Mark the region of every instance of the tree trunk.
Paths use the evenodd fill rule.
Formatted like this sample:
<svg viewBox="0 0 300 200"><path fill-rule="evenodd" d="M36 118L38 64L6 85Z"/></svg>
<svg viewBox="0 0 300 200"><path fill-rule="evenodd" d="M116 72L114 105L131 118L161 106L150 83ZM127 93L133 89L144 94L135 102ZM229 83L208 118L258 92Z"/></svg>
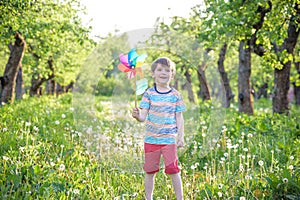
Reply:
<svg viewBox="0 0 300 200"><path fill-rule="evenodd" d="M223 85L225 91L225 95L226 95L223 102L223 106L226 108L229 108L230 106L230 102L233 98L234 96L231 89L229 80L226 72L225 71L224 62L227 48L227 44L225 42L222 47L219 55L218 66L218 70L220 74Z"/></svg>
<svg viewBox="0 0 300 200"><path fill-rule="evenodd" d="M29 96L41 96L42 94L42 85L43 81L40 77L36 78L35 78L33 74L31 81L31 85L29 94L31 95Z"/></svg>
<svg viewBox="0 0 300 200"><path fill-rule="evenodd" d="M204 53L204 59L202 65L199 65L197 71L197 75L199 83L199 87L200 89L198 93L198 96L202 98L203 101L211 99L209 90L205 74L205 70L207 66L207 60L208 54L211 49L206 49Z"/></svg>
<svg viewBox="0 0 300 200"><path fill-rule="evenodd" d="M290 83L290 79L291 61L287 61L289 62L284 63L282 69L275 69L274 86L273 108L273 112L281 114L286 113L284 114L289 114L288 90L289 90ZM300 5L296 4L294 8L296 12L295 15L292 15L289 24L288 31L288 35L285 39L282 47L281 50L282 51L286 50L287 52L288 53L293 55L299 34L299 28L297 24L299 24L300 22Z"/></svg>
<svg viewBox="0 0 300 200"><path fill-rule="evenodd" d="M3 78L1 79L3 83L1 86L0 102L7 103L12 103L14 99L14 96L16 81L18 70L21 65L24 54L26 43L24 39L21 34L22 33L16 32L15 37L15 41L14 45L10 44L9 45L10 52L11 52L7 63L6 66Z"/></svg>
<svg viewBox="0 0 300 200"><path fill-rule="evenodd" d="M56 97L57 97L62 94L66 93L66 86L61 86L58 82L56 85Z"/></svg>
<svg viewBox="0 0 300 200"><path fill-rule="evenodd" d="M300 104L300 85L298 85L295 83L293 83L294 88L295 104L299 106ZM296 62L298 63L295 63L295 66L300 80L300 62Z"/></svg>
<svg viewBox="0 0 300 200"><path fill-rule="evenodd" d="M22 66L22 64L19 68L16 81L16 98L17 100L21 100L23 96L24 92L23 76Z"/></svg>
<svg viewBox="0 0 300 200"><path fill-rule="evenodd" d="M268 94L267 91L268 87L268 83L264 83L263 85L259 87L259 90L257 94L257 99L264 98L268 98Z"/></svg>
<svg viewBox="0 0 300 200"><path fill-rule="evenodd" d="M30 90L30 96L41 95L42 95L42 85L45 81L53 79L55 75L54 74L53 60L51 57L48 61L48 65L51 71L51 74L49 74L47 80L46 78L42 78L38 77L37 79L32 76L32 78Z"/></svg>
<svg viewBox="0 0 300 200"><path fill-rule="evenodd" d="M48 80L46 84L46 91L47 95L54 95L54 94L56 90L57 85L55 81L56 80L50 79L52 80Z"/></svg>
<svg viewBox="0 0 300 200"><path fill-rule="evenodd" d="M191 75L189 71L189 69L187 69L184 74L186 78L186 81L185 86L188 92L188 96L189 102L195 103L193 102L195 102L194 95L192 88L192 84L191 84L192 82Z"/></svg>
<svg viewBox="0 0 300 200"><path fill-rule="evenodd" d="M246 46L245 42L241 41L240 43L239 52L239 61L238 82L238 104L239 112L243 112L249 114L253 114L254 112L253 102L253 98L251 94L250 80L251 74L251 49L248 47L244 47Z"/></svg>
<svg viewBox="0 0 300 200"><path fill-rule="evenodd" d="M73 81L69 83L66 87L66 92L67 92L71 91L71 93L74 87L74 82Z"/></svg>

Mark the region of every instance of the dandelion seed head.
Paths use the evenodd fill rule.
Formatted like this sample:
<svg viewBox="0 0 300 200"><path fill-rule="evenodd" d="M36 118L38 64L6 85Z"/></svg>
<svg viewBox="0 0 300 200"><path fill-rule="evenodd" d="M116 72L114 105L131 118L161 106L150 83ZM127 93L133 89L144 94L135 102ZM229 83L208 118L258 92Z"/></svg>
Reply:
<svg viewBox="0 0 300 200"><path fill-rule="evenodd" d="M288 169L293 170L294 168L294 166L293 165L289 165L288 168Z"/></svg>
<svg viewBox="0 0 300 200"><path fill-rule="evenodd" d="M259 163L258 164L261 166L265 165L263 164L265 163L261 160L257 162Z"/></svg>
<svg viewBox="0 0 300 200"><path fill-rule="evenodd" d="M59 171L64 171L65 169L65 165L64 164L60 164L59 169Z"/></svg>
<svg viewBox="0 0 300 200"><path fill-rule="evenodd" d="M2 157L4 161L8 161L9 159L10 158L6 156L2 156Z"/></svg>
<svg viewBox="0 0 300 200"><path fill-rule="evenodd" d="M79 194L80 193L79 189L74 189L73 192L75 194Z"/></svg>
<svg viewBox="0 0 300 200"><path fill-rule="evenodd" d="M285 183L289 182L288 181L288 179L287 178L283 178L282 182L283 181Z"/></svg>
<svg viewBox="0 0 300 200"><path fill-rule="evenodd" d="M223 196L222 192L218 192L218 196L221 197Z"/></svg>

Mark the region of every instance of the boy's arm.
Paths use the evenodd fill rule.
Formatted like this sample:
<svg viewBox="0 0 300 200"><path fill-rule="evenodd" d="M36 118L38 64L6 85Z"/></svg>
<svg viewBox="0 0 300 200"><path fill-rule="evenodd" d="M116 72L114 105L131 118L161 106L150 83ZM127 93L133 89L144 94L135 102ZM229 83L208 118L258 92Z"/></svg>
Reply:
<svg viewBox="0 0 300 200"><path fill-rule="evenodd" d="M179 147L183 147L184 145L184 122L183 113L181 112L177 112L176 115L176 122L178 134L177 137L177 146Z"/></svg>
<svg viewBox="0 0 300 200"><path fill-rule="evenodd" d="M148 113L148 109L138 108L134 108L132 112L132 117L136 119L136 120L140 122L144 122L146 118Z"/></svg>

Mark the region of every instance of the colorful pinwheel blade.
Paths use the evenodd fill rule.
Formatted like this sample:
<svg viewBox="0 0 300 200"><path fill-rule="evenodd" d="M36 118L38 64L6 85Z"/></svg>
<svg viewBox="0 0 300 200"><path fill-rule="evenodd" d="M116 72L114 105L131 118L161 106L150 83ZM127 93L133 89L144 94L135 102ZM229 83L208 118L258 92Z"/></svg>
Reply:
<svg viewBox="0 0 300 200"><path fill-rule="evenodd" d="M147 54L143 54L139 56L138 56L136 60L136 63L140 63L138 62L143 63L144 62L147 56Z"/></svg>
<svg viewBox="0 0 300 200"><path fill-rule="evenodd" d="M127 72L127 78L129 79L134 78L136 74L136 70L129 70L131 71Z"/></svg>
<svg viewBox="0 0 300 200"><path fill-rule="evenodd" d="M139 80L136 82L136 95L139 95L144 93L148 87L148 80L144 78Z"/></svg>
<svg viewBox="0 0 300 200"><path fill-rule="evenodd" d="M144 76L143 73L142 68L138 67L140 68L136 68L136 72L137 74L141 79L145 77Z"/></svg>
<svg viewBox="0 0 300 200"><path fill-rule="evenodd" d="M128 54L128 62L130 66L135 66L136 64L136 60L138 56L139 56L134 48L132 48Z"/></svg>
<svg viewBox="0 0 300 200"><path fill-rule="evenodd" d="M131 67L128 61L128 55L126 54L127 55L123 54L120 54L119 58L121 63L126 66L126 67L131 68Z"/></svg>
<svg viewBox="0 0 300 200"><path fill-rule="evenodd" d="M123 72L129 72L131 69L123 64L122 63L118 65L118 69Z"/></svg>

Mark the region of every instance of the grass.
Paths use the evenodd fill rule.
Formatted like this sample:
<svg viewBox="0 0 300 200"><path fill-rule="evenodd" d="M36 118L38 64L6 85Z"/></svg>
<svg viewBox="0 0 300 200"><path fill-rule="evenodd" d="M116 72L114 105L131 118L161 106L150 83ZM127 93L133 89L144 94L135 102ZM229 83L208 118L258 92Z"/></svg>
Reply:
<svg viewBox="0 0 300 200"><path fill-rule="evenodd" d="M97 99L96 110L92 115L83 115L85 103L78 107L74 104L71 93L58 98L50 97L32 98L23 100L12 105L6 105L0 108L1 119L0 128L0 199L144 199L142 161L142 134L143 124L137 124L128 117L130 110L116 109L113 115L109 98ZM187 130L193 130L190 134L186 132L186 148L180 154L185 199L300 199L300 171L299 166L300 143L299 138L300 132L299 121L300 111L298 107L292 107L292 111L290 116L271 114L271 103L267 100L256 102L255 116L250 116L236 112L235 105L226 110L226 118L219 118L216 113L212 112L208 103L203 104L194 111L186 114L194 113L193 117L198 123L186 120ZM174 199L171 182L168 176L161 172L157 174L154 195L156 199ZM214 123L216 119L221 120L222 125ZM212 136L211 131L216 128L220 128Z"/></svg>

